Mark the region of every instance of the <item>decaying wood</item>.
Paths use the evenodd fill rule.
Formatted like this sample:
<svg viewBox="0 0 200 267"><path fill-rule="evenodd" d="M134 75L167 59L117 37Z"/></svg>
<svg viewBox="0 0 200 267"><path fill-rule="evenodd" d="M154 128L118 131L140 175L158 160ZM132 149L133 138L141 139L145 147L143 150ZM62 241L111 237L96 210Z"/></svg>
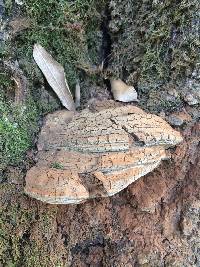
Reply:
<svg viewBox="0 0 200 267"><path fill-rule="evenodd" d="M64 111L58 111L47 116L39 137L38 146L38 161L36 165L28 171L26 178L26 185L25 192L33 197L48 203L59 204L79 203L89 198L110 196L118 192L126 187L140 177L148 173L158 166L162 159L167 159L166 148L173 146L181 142L182 138L180 134L172 128L169 124L159 117L145 112L139 108L132 106L121 106L105 109L95 112L86 109L79 113Z"/></svg>
<svg viewBox="0 0 200 267"><path fill-rule="evenodd" d="M14 62L8 61L4 61L4 65L8 72L10 72L12 76L12 80L14 81L14 100L15 104L19 105L24 104L27 99L28 89L28 81L22 70L23 69L20 69L19 63L17 60Z"/></svg>

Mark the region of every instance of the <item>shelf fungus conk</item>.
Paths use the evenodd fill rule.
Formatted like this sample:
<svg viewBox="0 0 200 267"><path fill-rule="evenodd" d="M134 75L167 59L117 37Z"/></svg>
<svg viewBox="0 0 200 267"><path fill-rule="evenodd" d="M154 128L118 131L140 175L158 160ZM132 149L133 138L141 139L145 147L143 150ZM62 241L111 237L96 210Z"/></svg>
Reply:
<svg viewBox="0 0 200 267"><path fill-rule="evenodd" d="M77 204L91 198L111 196L117 193L139 178L152 171L159 165L161 161L167 158L166 149L176 145L182 141L180 133L174 130L168 123L158 116L147 113L139 108L130 105L124 106L112 107L110 103L108 107L98 108L95 110L86 109L79 113L72 111L63 110L47 115L38 140L38 162L27 173L25 191L28 195L41 201L53 204L68 204L72 203Z"/></svg>
<svg viewBox="0 0 200 267"><path fill-rule="evenodd" d="M137 92L133 86L130 86L123 82L122 80L118 79L116 80L112 80L110 81L111 85L111 90L113 94L114 99L123 102L130 102L134 101L138 102L137 96Z"/></svg>

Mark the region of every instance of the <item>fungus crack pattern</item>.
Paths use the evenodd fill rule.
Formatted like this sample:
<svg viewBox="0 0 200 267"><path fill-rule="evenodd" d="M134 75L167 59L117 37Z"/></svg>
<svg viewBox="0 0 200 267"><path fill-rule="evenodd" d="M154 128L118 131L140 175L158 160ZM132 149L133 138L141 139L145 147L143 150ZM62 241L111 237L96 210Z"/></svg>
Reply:
<svg viewBox="0 0 200 267"><path fill-rule="evenodd" d="M61 204L80 203L90 198L111 196L120 191L139 178L150 172L158 166L162 160L167 159L166 149L181 142L182 138L179 132L175 131L170 125L161 118L155 115L149 114L137 107L129 106L124 106L105 108L95 111L91 111L86 109L79 113L64 111L58 111L47 116L39 137L38 144L38 163L27 172L25 192L29 195L42 201L54 204Z"/></svg>

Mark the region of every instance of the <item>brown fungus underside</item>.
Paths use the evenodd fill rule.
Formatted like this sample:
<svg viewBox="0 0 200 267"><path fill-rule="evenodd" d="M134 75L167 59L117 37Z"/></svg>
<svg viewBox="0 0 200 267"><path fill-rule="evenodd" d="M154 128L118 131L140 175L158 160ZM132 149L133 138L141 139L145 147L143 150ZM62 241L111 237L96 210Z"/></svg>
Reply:
<svg viewBox="0 0 200 267"><path fill-rule="evenodd" d="M182 138L179 132L175 131L170 125L161 118L155 115L149 114L137 107L129 105L127 106L111 107L113 103L109 102L109 108L103 106L94 110L86 109L79 113L72 112L64 110L56 112L47 116L39 137L38 144L38 160L36 165L29 170L26 176L26 183L25 192L32 197L51 204L61 204L80 203L90 198L111 196L117 193L139 178L150 172L158 166L162 159L168 158L165 150L169 147L177 144L181 142Z"/></svg>

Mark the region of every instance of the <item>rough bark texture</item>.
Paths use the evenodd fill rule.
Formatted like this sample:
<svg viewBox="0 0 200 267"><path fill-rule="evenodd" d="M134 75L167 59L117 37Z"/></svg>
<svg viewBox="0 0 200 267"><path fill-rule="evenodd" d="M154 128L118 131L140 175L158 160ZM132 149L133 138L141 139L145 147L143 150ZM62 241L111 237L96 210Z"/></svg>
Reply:
<svg viewBox="0 0 200 267"><path fill-rule="evenodd" d="M200 267L200 195L200 167L199 154L200 126L198 122L200 97L199 74L197 63L199 55L197 51L199 42L198 0L150 0L144 1L110 0L110 12L107 8L105 13L104 38L100 30L100 12L96 12L96 5L105 1L64 1L50 0L48 6L46 0L26 0L20 1L0 0L0 15L7 13L1 26L0 41L4 40L1 52L4 61L16 62L17 59L23 72L23 78L14 77L17 82L16 102L24 102L24 93L31 99L26 89L26 75L29 89L35 103L32 107L27 105L22 110L10 104L13 99L13 85L10 78L14 76L12 67L9 72L1 66L1 92L5 93L5 101L0 100L0 113L6 116L0 118L0 131L5 130L0 138L0 179L0 266L11 267L42 267L46 266L65 267L133 267ZM65 64L67 76L71 86L76 82L77 65L88 71L87 49L90 52L93 64L100 64L96 55L99 53L102 39L108 38L108 23L110 19L111 40L105 40L103 54L109 59L108 66L116 77L122 79L135 87L139 96L139 105L151 112L160 113L172 124L178 127L184 137L183 143L172 151L172 158L162 163L156 170L140 179L116 195L108 198L93 199L82 204L66 206L48 205L24 195L25 173L37 163L35 149L29 150L22 161L22 155L29 145L25 143L27 132L33 134L33 122L36 116L33 107L37 106L45 113L59 109L60 105L54 95L45 90L46 84L28 55L32 54L32 46L35 41L42 42L46 49L53 51L60 63ZM99 80L99 75L94 75L92 70L96 70L95 66L86 73L81 71L80 80L84 99L99 96L102 100L110 96L108 90L104 90ZM30 27L22 25L9 34L7 22L8 11L12 13L9 20L18 19L17 25L20 26L19 16L31 18ZM5 102L9 110L5 113ZM109 46L112 40L112 52ZM23 2L22 7L16 2ZM68 31L63 30L66 24ZM1 153L6 144L6 149Z"/></svg>
<svg viewBox="0 0 200 267"><path fill-rule="evenodd" d="M2 251L2 263L7 263L9 259L18 266L120 266L199 266L200 262L199 253L199 207L200 203L199 196L199 148L198 144L200 125L196 123L186 128L183 132L185 140L173 153L173 157L169 162L165 162L155 171L140 179L118 194L112 197L88 201L83 204L67 206L58 206L46 205L27 197L23 193L23 176L19 173L8 173L8 181L1 192L1 201L4 214L2 228L2 233L6 230L7 235L2 239L11 246L9 251Z"/></svg>

